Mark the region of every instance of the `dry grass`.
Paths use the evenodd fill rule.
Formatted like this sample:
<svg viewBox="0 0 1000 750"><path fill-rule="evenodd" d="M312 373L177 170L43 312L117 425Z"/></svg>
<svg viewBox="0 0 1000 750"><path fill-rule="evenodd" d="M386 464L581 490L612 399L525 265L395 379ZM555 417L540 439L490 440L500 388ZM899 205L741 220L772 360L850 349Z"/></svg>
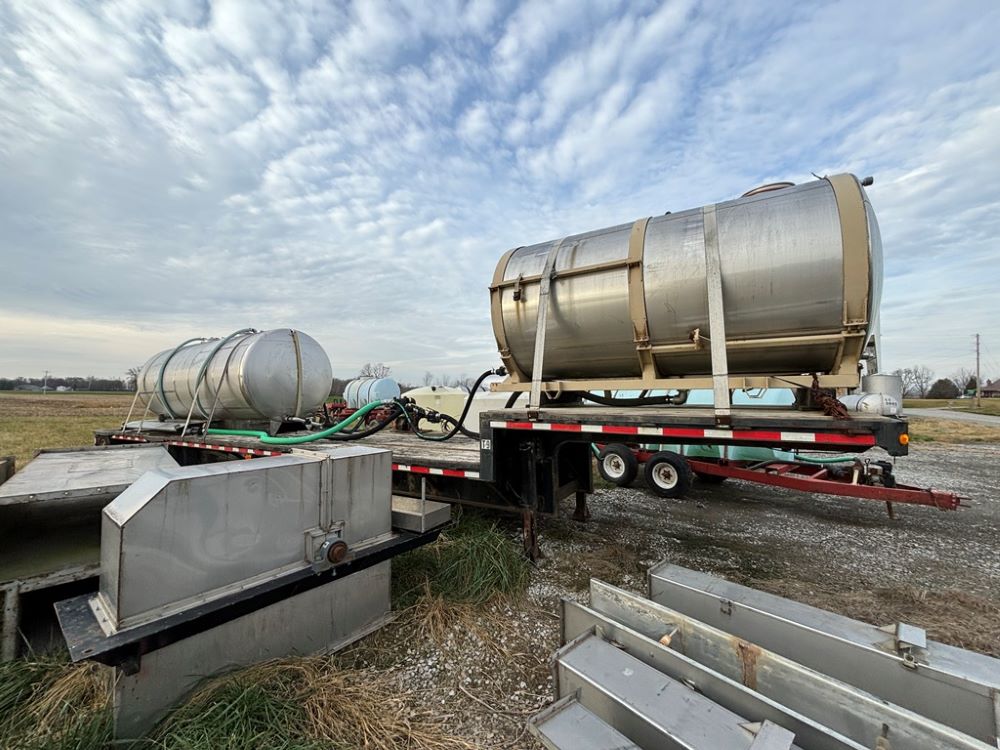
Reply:
<svg viewBox="0 0 1000 750"><path fill-rule="evenodd" d="M1000 605L996 601L955 589L943 589L937 590L907 586L884 587L852 591L834 590L811 583L782 579L752 580L748 585L879 626L900 622L906 622L924 628L930 638L955 646L1000 658Z"/></svg>
<svg viewBox="0 0 1000 750"><path fill-rule="evenodd" d="M63 448L93 445L93 430L119 425L126 416L133 394L42 394L11 392L0 392L0 455L15 455L18 467L23 467L40 448Z"/></svg>
<svg viewBox="0 0 1000 750"><path fill-rule="evenodd" d="M908 433L914 442L934 442L955 444L974 443L1000 443L1000 427L943 419L910 417Z"/></svg>
<svg viewBox="0 0 1000 750"><path fill-rule="evenodd" d="M233 729L243 729L250 719L259 720L270 710L271 717L290 739L297 734L299 740L327 746L376 750L410 750L415 747L430 750L471 750L479 746L448 733L443 727L446 719L440 712L426 707L417 692L399 685L381 673L368 670L346 670L338 668L331 656L315 656L266 662L208 683L179 711L161 727L159 739L167 746L186 746L178 731L194 725L207 734L198 738L204 746L232 745ZM239 737L253 737L259 746L271 738L241 730ZM279 695L281 699L269 707L266 701ZM229 734L217 731L229 727ZM260 695L261 690L274 695ZM254 710L252 718L246 708ZM205 721L214 714L215 720Z"/></svg>

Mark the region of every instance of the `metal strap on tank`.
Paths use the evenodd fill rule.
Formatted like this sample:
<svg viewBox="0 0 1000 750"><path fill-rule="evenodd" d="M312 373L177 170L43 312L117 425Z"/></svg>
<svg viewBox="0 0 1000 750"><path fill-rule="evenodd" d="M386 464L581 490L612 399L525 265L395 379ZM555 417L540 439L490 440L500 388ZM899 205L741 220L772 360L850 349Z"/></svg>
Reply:
<svg viewBox="0 0 1000 750"><path fill-rule="evenodd" d="M301 410L303 366L301 349L298 331L295 329L290 329L292 339L296 357L296 397L294 413L287 416L298 416Z"/></svg>
<svg viewBox="0 0 1000 750"><path fill-rule="evenodd" d="M870 242L867 219L861 187L854 175L844 174L826 178L833 190L836 202L842 238L844 318L845 329L867 328L869 314L868 305L870 290ZM838 361L839 372L853 372L864 345L864 335L844 338Z"/></svg>
<svg viewBox="0 0 1000 750"><path fill-rule="evenodd" d="M703 208L703 226L706 268L706 280L709 317L711 362L712 366L715 416L728 418L730 411L730 399L723 295L716 206L712 204Z"/></svg>
<svg viewBox="0 0 1000 750"><path fill-rule="evenodd" d="M511 257L519 248L514 248L506 252L497 265L490 288L491 294L491 315L494 332L498 344L500 357L509 374L511 382L522 382L526 380L526 376L517 364L510 352L503 320L502 300L504 276Z"/></svg>
<svg viewBox="0 0 1000 750"><path fill-rule="evenodd" d="M650 345L647 313L645 303L643 261L645 238L649 217L635 221L631 230L628 249L628 300L630 316L632 323L634 340L643 380L651 380L658 377Z"/></svg>
<svg viewBox="0 0 1000 750"><path fill-rule="evenodd" d="M174 349L170 353L165 359L160 368L157 377L157 385L156 392L164 409L169 417L174 420L177 416L170 407L166 398L163 379L166 367L173 357L183 348L190 344L197 342L204 342L210 340L202 337L189 339L183 342Z"/></svg>
<svg viewBox="0 0 1000 750"><path fill-rule="evenodd" d="M543 374L544 354L548 307L550 295L551 282L554 275L554 266L556 258L565 240L565 237L554 244L547 255L543 272L540 281L532 373L529 408L536 409L540 406L541 386Z"/></svg>

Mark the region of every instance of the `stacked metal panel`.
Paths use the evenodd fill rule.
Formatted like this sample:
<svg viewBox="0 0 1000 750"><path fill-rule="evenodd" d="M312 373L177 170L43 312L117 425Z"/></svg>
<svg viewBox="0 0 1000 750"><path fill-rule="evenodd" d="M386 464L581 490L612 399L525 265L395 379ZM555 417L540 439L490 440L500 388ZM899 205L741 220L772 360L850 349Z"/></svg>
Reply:
<svg viewBox="0 0 1000 750"><path fill-rule="evenodd" d="M996 747L1000 714L1000 661L928 640L917 627L898 625L882 629L665 563L650 570L650 599L593 580L589 607L566 599L562 604L562 647L553 658L558 701L530 721L529 728L549 748L683 748L687 750L790 750L937 750L941 748L984 750Z"/></svg>

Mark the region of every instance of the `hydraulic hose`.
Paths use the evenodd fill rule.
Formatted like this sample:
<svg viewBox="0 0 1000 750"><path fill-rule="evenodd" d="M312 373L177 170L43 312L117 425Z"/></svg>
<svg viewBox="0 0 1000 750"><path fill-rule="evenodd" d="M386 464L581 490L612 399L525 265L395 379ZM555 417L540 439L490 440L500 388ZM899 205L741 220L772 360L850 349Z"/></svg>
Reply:
<svg viewBox="0 0 1000 750"><path fill-rule="evenodd" d="M372 402L358 410L340 422L327 429L307 435L286 437L272 436L263 431L218 429L208 429L206 434L241 436L253 437L266 444L285 445L295 445L307 443L330 437L338 433L374 409L382 406L395 404L392 400L385 400ZM359 437L363 436L359 433L355 434Z"/></svg>
<svg viewBox="0 0 1000 750"><path fill-rule="evenodd" d="M580 394L583 399L607 406L636 406L659 405L683 405L687 399L687 391L681 391L675 396L668 395L662 396L632 398L613 398L601 396L588 392L583 392Z"/></svg>
<svg viewBox="0 0 1000 750"><path fill-rule="evenodd" d="M503 367L492 370L484 371L475 382L470 391L461 415L455 420L452 429L440 435L433 436L421 432L406 408L405 404L397 399L396 402L400 407L414 434L419 438L431 441L443 441L451 439L460 431L468 436L478 440L479 434L463 428L462 426L471 406L474 397L483 381L492 374L503 375L506 371Z"/></svg>
<svg viewBox="0 0 1000 750"><path fill-rule="evenodd" d="M852 456L834 457L808 457L800 454L796 454L796 460L801 461L806 463L821 464L852 463L856 461L856 457Z"/></svg>

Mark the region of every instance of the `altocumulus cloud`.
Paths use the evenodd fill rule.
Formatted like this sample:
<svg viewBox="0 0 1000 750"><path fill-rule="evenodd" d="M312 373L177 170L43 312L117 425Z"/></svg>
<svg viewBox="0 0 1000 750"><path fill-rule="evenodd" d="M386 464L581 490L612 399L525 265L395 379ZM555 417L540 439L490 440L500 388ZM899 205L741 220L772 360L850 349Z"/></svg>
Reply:
<svg viewBox="0 0 1000 750"><path fill-rule="evenodd" d="M890 367L926 363L943 374L969 363L970 334L978 329L1000 351L996 309L1000 223L1000 85L1000 7L994 2L806 3L584 2L580 0L359 3L130 0L26 2L0 4L0 373L118 374L157 349L193 335L222 334L239 327L297 326L321 339L342 376L369 359L387 361L404 378L434 372L472 372L495 362L485 287L500 253L512 246L732 197L761 182L848 170L877 176L871 196L882 219L888 275L882 321Z"/></svg>

